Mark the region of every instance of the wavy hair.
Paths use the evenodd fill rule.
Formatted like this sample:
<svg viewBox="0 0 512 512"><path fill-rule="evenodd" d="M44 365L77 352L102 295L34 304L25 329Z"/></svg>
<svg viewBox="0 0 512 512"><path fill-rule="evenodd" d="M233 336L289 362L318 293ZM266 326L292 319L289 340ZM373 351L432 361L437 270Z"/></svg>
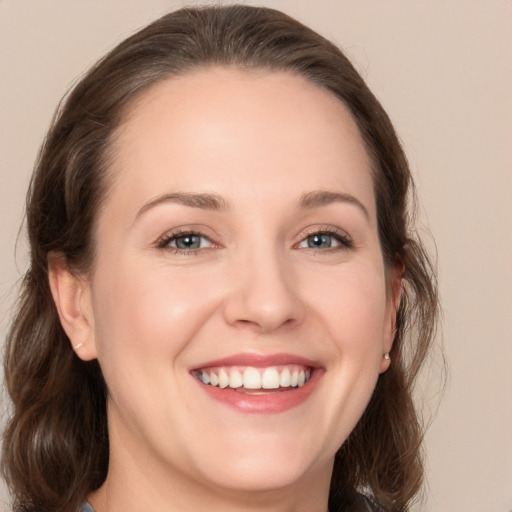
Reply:
<svg viewBox="0 0 512 512"><path fill-rule="evenodd" d="M402 289L390 370L380 376L370 403L355 429L336 454L329 499L330 510L352 510L363 493L372 511L405 512L421 487L423 475L421 451L423 428L412 399L413 385L435 335L438 302L435 271L419 239L414 234L411 212L412 180L406 157L388 116L346 56L336 46L302 24L277 10L244 6L186 8L167 14L122 42L87 72L60 105L41 148L27 197L26 214L31 264L23 280L15 317L6 341L5 377L13 408L3 439L2 469L12 493L15 512L76 512L89 493L102 485L108 471L109 449L106 408L106 387L98 362L85 362L76 357L60 324L48 283L48 254L53 251L63 254L71 271L87 272L94 263L93 233L96 219L106 193L111 143L116 129L135 100L155 83L194 69L217 65L287 71L300 75L334 95L351 111L371 159L378 216L378 229L383 256L388 269L398 261L404 268Z"/></svg>

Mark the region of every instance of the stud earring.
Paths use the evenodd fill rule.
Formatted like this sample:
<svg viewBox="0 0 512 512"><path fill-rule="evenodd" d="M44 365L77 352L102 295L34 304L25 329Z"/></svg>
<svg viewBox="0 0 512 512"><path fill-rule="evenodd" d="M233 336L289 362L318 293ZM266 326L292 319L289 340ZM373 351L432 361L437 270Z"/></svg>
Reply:
<svg viewBox="0 0 512 512"><path fill-rule="evenodd" d="M385 355L384 353L384 358L385 360L390 361L390 355L391 354L387 353Z"/></svg>
<svg viewBox="0 0 512 512"><path fill-rule="evenodd" d="M80 347L84 345L84 342L82 342L73 347L73 350L76 352Z"/></svg>

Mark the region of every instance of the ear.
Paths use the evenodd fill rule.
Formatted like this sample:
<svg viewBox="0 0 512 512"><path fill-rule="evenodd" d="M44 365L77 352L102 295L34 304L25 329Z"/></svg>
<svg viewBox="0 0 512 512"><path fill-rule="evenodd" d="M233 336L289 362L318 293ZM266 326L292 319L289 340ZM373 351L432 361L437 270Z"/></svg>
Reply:
<svg viewBox="0 0 512 512"><path fill-rule="evenodd" d="M401 300L402 282L404 271L405 270L403 262L399 261L394 264L390 272L389 295L387 309L387 316L382 348L382 358L380 370L381 373L385 372L389 367L391 363L391 359L384 356L390 353L392 348L396 333L396 319Z"/></svg>
<svg viewBox="0 0 512 512"><path fill-rule="evenodd" d="M59 253L50 253L48 257L49 275L49 283L51 291L62 326L70 341L72 347L80 358L85 361L97 358L94 334L94 320L92 307L90 286L87 279L76 275L69 270L65 256Z"/></svg>

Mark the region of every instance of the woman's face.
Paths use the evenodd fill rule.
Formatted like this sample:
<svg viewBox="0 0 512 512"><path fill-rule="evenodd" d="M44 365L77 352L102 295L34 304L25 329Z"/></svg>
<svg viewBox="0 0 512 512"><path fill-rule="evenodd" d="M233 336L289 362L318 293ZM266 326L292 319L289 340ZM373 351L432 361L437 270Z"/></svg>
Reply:
<svg viewBox="0 0 512 512"><path fill-rule="evenodd" d="M179 485L214 488L232 492L305 487L328 481L335 453L360 418L370 398L380 372L387 368L383 356L391 347L395 309L386 287L385 270L379 244L370 163L358 130L347 109L331 95L302 78L285 73L212 68L165 81L146 92L128 114L115 139L109 191L97 221L95 270L89 278L85 309L91 334L78 354L85 359L98 357L108 387L111 469L135 470L152 482L170 474Z"/></svg>

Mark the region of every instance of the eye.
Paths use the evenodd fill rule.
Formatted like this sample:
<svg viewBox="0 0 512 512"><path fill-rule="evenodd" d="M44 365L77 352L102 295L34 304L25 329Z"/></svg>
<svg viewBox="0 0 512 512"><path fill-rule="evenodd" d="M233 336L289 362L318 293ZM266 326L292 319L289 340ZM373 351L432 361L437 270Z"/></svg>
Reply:
<svg viewBox="0 0 512 512"><path fill-rule="evenodd" d="M323 230L312 233L308 235L298 244L298 248L303 248L319 250L332 249L340 249L352 247L352 242L347 236L337 231L327 231Z"/></svg>
<svg viewBox="0 0 512 512"><path fill-rule="evenodd" d="M158 248L174 250L179 253L193 253L198 250L210 247L212 247L213 244L209 238L199 233L193 232L181 232L167 235L158 242Z"/></svg>

